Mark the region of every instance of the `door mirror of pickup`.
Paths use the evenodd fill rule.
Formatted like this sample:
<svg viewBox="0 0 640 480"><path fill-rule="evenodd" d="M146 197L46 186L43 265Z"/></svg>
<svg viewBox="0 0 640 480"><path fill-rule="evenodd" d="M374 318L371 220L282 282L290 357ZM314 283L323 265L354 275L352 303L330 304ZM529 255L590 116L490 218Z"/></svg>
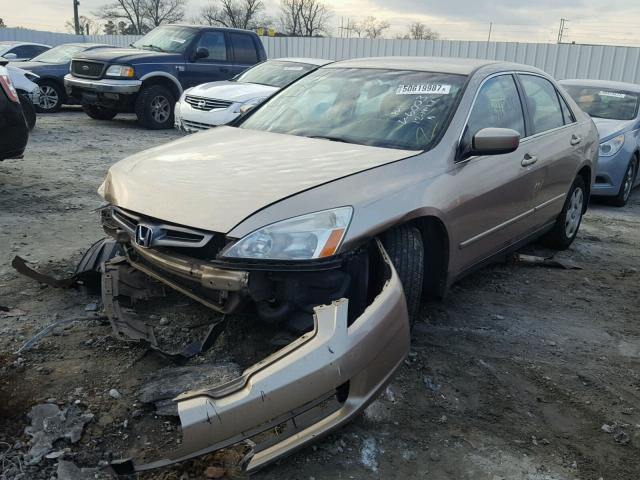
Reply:
<svg viewBox="0 0 640 480"><path fill-rule="evenodd" d="M194 55L196 60L198 59L205 58L209 57L209 51L207 48L203 47L198 47L196 50L195 55Z"/></svg>
<svg viewBox="0 0 640 480"><path fill-rule="evenodd" d="M463 140L460 148L459 160L463 160L472 156L491 155L497 155L511 153L519 148L520 135L516 130L505 128L483 128L474 135L470 142Z"/></svg>

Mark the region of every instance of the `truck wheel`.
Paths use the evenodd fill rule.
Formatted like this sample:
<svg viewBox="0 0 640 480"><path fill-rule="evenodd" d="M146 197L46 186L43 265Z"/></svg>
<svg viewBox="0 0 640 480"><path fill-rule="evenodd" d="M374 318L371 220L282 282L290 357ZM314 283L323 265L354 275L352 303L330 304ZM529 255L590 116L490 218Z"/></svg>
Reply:
<svg viewBox="0 0 640 480"><path fill-rule="evenodd" d="M541 243L546 246L558 250L564 250L568 248L574 240L577 235L581 222L585 204L587 201L585 185L583 178L579 175L574 181L568 194L563 208L552 229L541 238Z"/></svg>
<svg viewBox="0 0 640 480"><path fill-rule="evenodd" d="M139 123L146 128L154 130L172 128L174 123L174 109L176 101L171 91L166 87L159 85L150 85L152 86L143 87L138 94L135 104L135 110Z"/></svg>
<svg viewBox="0 0 640 480"><path fill-rule="evenodd" d="M46 80L39 82L40 94L40 98L37 110L42 113L53 113L59 111L61 108L65 98L65 94L61 86L54 82Z"/></svg>
<svg viewBox="0 0 640 480"><path fill-rule="evenodd" d="M118 112L114 110L107 109L102 107L93 105L83 104L82 107L83 111L90 117L97 120L111 120L116 116Z"/></svg>
<svg viewBox="0 0 640 480"><path fill-rule="evenodd" d="M399 226L383 234L381 238L382 243L396 270L403 286L411 327L415 323L422 296L424 272L424 247L421 233L417 228L409 226Z"/></svg>
<svg viewBox="0 0 640 480"><path fill-rule="evenodd" d="M637 173L638 167L638 159L635 155L629 163L624 177L622 181L618 195L612 198L611 203L616 206L620 207L625 206L630 196Z"/></svg>
<svg viewBox="0 0 640 480"><path fill-rule="evenodd" d="M26 122L30 131L35 127L36 121L36 111L34 106L30 98L25 94L19 92L19 99L23 110L23 114Z"/></svg>

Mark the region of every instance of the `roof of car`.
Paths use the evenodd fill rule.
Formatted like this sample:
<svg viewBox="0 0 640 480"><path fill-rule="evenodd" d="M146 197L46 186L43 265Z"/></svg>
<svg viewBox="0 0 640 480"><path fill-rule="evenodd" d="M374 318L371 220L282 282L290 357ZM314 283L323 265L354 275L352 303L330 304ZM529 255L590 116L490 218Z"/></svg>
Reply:
<svg viewBox="0 0 640 480"><path fill-rule="evenodd" d="M313 65L322 66L333 62L333 60L322 59L318 58L294 57L280 57L282 58L269 59L276 61L283 61L309 64Z"/></svg>
<svg viewBox="0 0 640 480"><path fill-rule="evenodd" d="M468 75L480 68L486 66L504 67L505 70L517 70L534 71L538 72L539 70L530 66L506 62L492 60L445 57L393 56L375 57L344 60L333 63L328 68L350 67L357 68L378 68L420 71Z"/></svg>
<svg viewBox="0 0 640 480"><path fill-rule="evenodd" d="M640 85L631 83L605 80L583 79L565 79L558 82L562 85L567 85L590 86L598 88L606 88L631 91L636 92L640 92Z"/></svg>
<svg viewBox="0 0 640 480"><path fill-rule="evenodd" d="M51 46L47 45L39 43L32 42L14 41L0 41L0 45L33 45L38 46L49 47Z"/></svg>
<svg viewBox="0 0 640 480"><path fill-rule="evenodd" d="M106 44L92 43L88 43L79 42L75 43L67 43L56 46L74 46L91 48L100 47L109 47L114 48L110 45Z"/></svg>

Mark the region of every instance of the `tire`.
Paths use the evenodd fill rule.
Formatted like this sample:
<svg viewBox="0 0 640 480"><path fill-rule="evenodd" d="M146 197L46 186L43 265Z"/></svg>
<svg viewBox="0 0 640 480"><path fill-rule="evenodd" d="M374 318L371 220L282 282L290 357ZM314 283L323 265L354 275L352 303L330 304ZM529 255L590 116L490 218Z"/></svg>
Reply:
<svg viewBox="0 0 640 480"><path fill-rule="evenodd" d="M54 113L60 110L65 99L65 93L62 86L52 81L45 80L38 83L40 90L40 101L37 107L37 111L41 113Z"/></svg>
<svg viewBox="0 0 640 480"><path fill-rule="evenodd" d="M546 246L558 250L565 250L570 246L576 237L579 229L584 211L585 204L588 200L586 194L586 189L583 177L577 176L573 183L566 198L564 206L555 223L552 229L542 237L541 243Z"/></svg>
<svg viewBox="0 0 640 480"><path fill-rule="evenodd" d="M638 169L638 159L635 155L629 163L624 177L621 183L620 189L617 196L613 197L611 200L611 204L615 206L621 207L626 205L630 196L637 173Z"/></svg>
<svg viewBox="0 0 640 480"><path fill-rule="evenodd" d="M82 107L83 111L90 117L97 120L112 120L116 116L118 112L114 110L105 109L105 108L93 105L83 104Z"/></svg>
<svg viewBox="0 0 640 480"><path fill-rule="evenodd" d="M138 94L135 103L135 112L139 122L144 128L155 130L173 128L174 124L174 109L176 101L172 92L167 88L161 85L151 85L142 88Z"/></svg>
<svg viewBox="0 0 640 480"><path fill-rule="evenodd" d="M421 302L424 277L424 249L423 240L420 232L417 228L409 226L399 226L385 233L380 239L396 270L403 286L411 327L415 323Z"/></svg>
<svg viewBox="0 0 640 480"><path fill-rule="evenodd" d="M36 111L34 106L30 98L26 94L20 93L19 96L20 102L23 110L23 114L26 122L30 131L35 127L36 121Z"/></svg>

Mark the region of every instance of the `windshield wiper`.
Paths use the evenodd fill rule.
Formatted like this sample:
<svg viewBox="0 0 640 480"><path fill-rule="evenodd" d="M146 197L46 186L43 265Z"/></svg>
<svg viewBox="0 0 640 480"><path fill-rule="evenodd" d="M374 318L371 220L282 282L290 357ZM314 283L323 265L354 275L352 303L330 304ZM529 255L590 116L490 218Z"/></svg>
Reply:
<svg viewBox="0 0 640 480"><path fill-rule="evenodd" d="M166 52L166 50L162 49L162 48L152 44L145 44L147 45L143 45L139 48L147 48L156 51L162 52Z"/></svg>
<svg viewBox="0 0 640 480"><path fill-rule="evenodd" d="M323 139L336 142L347 143L353 143L343 138L332 136L312 135L304 135L308 138L321 139Z"/></svg>

